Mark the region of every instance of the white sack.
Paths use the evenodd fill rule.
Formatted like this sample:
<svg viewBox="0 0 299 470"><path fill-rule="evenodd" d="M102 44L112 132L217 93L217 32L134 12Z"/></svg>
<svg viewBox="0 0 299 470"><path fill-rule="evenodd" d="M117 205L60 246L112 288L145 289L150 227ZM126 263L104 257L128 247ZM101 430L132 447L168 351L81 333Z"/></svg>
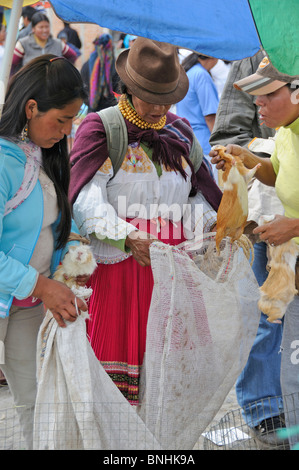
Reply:
<svg viewBox="0 0 299 470"><path fill-rule="evenodd" d="M135 408L130 405L109 377L94 354L86 335L85 319L81 314L74 323L68 323L66 328L60 328L49 310L41 327L38 343L37 363L38 367L38 388L35 411L34 434L34 449L38 450L47 449L53 450L92 449L160 449L153 437L137 414Z"/></svg>
<svg viewBox="0 0 299 470"><path fill-rule="evenodd" d="M108 376L95 356L86 337L85 321L82 316L62 330L48 311L40 331L38 346L38 390L35 415L35 449L192 449L202 433L215 416L245 365L258 328L260 313L257 307L259 295L258 286L248 261L240 248L226 239L222 241L220 257L215 250L215 234L206 234L203 240L196 239L175 248L155 241L151 247L151 257L154 280L154 286L148 321L146 351L142 375L142 388L143 400L137 415L135 407L130 405Z"/></svg>
<svg viewBox="0 0 299 470"><path fill-rule="evenodd" d="M203 238L184 243L177 248L156 242L151 245L151 260L154 279L154 286L148 322L147 333L146 354L143 371L144 395L143 403L140 409L140 414L161 445L163 449L192 449L203 431L215 416L245 365L257 332L260 315L257 305L259 295L258 286L250 265L242 250L236 244L232 245L227 239L222 240L220 257L215 251L215 233L208 233Z"/></svg>

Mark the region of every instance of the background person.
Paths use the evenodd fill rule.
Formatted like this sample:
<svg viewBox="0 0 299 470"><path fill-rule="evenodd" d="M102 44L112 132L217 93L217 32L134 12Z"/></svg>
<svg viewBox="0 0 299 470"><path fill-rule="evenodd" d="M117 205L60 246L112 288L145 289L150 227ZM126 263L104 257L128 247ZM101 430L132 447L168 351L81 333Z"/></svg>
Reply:
<svg viewBox="0 0 299 470"><path fill-rule="evenodd" d="M59 39L53 38L50 32L50 22L46 14L37 12L32 17L31 21L32 27L32 32L27 36L18 40L15 47L12 62L13 71L16 66L28 64L27 63L32 59L41 55L50 53L59 56L63 56L72 62L75 62L77 55L69 46Z"/></svg>
<svg viewBox="0 0 299 470"><path fill-rule="evenodd" d="M0 68L1 66L4 53L4 50L6 38L6 26L3 24L1 24L0 27Z"/></svg>
<svg viewBox="0 0 299 470"><path fill-rule="evenodd" d="M200 62L198 53L192 53L183 60L182 65L186 72L189 80L189 88L185 97L177 103L176 108L177 115L186 118L190 123L195 135L199 142L203 150L207 165L210 166L209 155L211 148L209 141L210 135L214 125L219 102L217 90L211 76L208 71L204 68ZM218 174L215 167L211 168L215 179L218 184Z"/></svg>
<svg viewBox="0 0 299 470"><path fill-rule="evenodd" d="M220 99L223 89L226 83L227 78L230 70L231 64L227 63L222 60L207 56L199 55L199 60L201 64L210 74L216 87L218 94L219 99Z"/></svg>
<svg viewBox="0 0 299 470"><path fill-rule="evenodd" d="M85 103L88 107L88 112L94 112L117 104L117 100L114 93L118 88L119 77L115 69L115 61L112 40L111 36L107 34L103 34L95 39L93 42L95 47L89 58L83 65L81 71L81 75L87 91L88 96Z"/></svg>
<svg viewBox="0 0 299 470"><path fill-rule="evenodd" d="M18 39L22 38L30 34L32 30L32 26L31 21L32 17L37 11L34 7L30 6L27 6L22 8L22 14L23 26L21 30L19 31L18 35Z"/></svg>

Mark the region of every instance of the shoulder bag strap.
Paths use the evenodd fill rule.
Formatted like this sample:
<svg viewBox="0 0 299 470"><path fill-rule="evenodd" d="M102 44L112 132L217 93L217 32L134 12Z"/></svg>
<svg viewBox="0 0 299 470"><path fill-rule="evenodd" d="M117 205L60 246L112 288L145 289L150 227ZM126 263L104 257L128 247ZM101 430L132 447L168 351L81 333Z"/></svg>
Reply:
<svg viewBox="0 0 299 470"><path fill-rule="evenodd" d="M120 111L117 105L112 107L106 108L98 112L98 114L101 118L106 132L107 140L107 145L110 159L111 159L114 171L114 177L121 166L125 155L127 151L128 144L128 140L127 129L124 120Z"/></svg>

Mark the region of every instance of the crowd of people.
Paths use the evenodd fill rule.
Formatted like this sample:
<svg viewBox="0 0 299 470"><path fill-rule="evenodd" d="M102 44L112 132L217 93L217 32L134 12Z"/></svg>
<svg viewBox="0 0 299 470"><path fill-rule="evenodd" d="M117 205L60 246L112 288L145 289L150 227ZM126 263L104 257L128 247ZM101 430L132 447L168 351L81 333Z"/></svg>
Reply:
<svg viewBox="0 0 299 470"><path fill-rule="evenodd" d="M32 447L33 415L36 390L36 342L45 308L50 310L61 328L76 320L77 308L86 311L87 307L68 287L50 278L72 242L71 234L75 233L88 238L98 267L91 276L79 276L78 283L92 287L92 293L88 306L87 335L95 354L114 383L133 406L140 403L140 377L146 346L146 328L154 282L150 262L150 247L155 239L174 246L197 234L197 227L203 227L206 232L217 230L217 212L222 196L221 173L225 165L213 148L215 144L225 145L230 153L240 156L247 169L261 163L252 187L248 188L249 212L247 233L255 239L253 271L260 286L267 279L268 244L277 246L293 238L299 244L299 196L296 182L299 169L299 92L291 86L299 78L277 72L262 51L253 57L229 64L192 52L181 60L178 49L172 45L139 37L124 35L119 38L120 51L116 51L111 35L105 34L95 38L93 51L80 70L74 65L82 46L79 35L67 23L55 39L51 34L51 25L45 13L26 6L23 10L23 28L19 33L14 52L11 75L0 123L1 162L0 167L0 349L1 367L17 405L29 404L17 408L28 447ZM246 365L236 384L237 397L246 420L256 437L271 445L276 445L276 428L299 424L299 417L284 412L291 407L287 397L299 390L298 376L292 355L297 333L299 299L295 296L281 325L270 324L262 311L258 332ZM203 207L203 226L194 221L192 231L184 225L184 210L197 204ZM87 114L76 131L69 156L66 137L72 132L73 122L85 102ZM259 226L258 218L270 212L277 217L268 224ZM260 412L253 416L251 406L254 402ZM264 398L270 398L265 408ZM114 131L112 144L109 136Z"/></svg>

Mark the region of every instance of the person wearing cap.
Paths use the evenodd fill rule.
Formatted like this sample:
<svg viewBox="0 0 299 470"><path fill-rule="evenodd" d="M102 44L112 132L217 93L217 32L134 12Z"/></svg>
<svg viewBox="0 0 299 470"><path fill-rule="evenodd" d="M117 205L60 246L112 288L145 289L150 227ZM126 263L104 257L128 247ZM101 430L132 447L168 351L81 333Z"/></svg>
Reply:
<svg viewBox="0 0 299 470"><path fill-rule="evenodd" d="M284 423L282 396L280 381L281 357L280 351L282 335L282 325L274 324L267 321L267 316L261 312L259 327L246 364L236 382L236 396L239 404L243 411L242 416L249 427L252 435L264 445L275 446L281 442L277 436L276 429L282 427ZM225 146L229 144L237 144L248 148L256 154L264 158L269 158L274 148L275 129L271 129L260 122L258 108L255 103L255 96L242 92L233 87L233 83L255 72L266 53L261 50L252 57L233 62L220 101L215 123L210 140L211 146L221 144ZM259 240L257 235L251 236L252 229L257 226L260 217L265 214L284 214L283 207L275 192L275 188L263 184L255 178L248 188L248 224L245 230L253 243L253 256L252 269L260 287L265 281L269 273L268 268L268 248L266 243Z"/></svg>
<svg viewBox="0 0 299 470"><path fill-rule="evenodd" d="M299 170L299 76L291 76L278 72L266 56L261 62L256 72L234 83L235 88L256 96L256 104L259 108L260 117L267 127L279 128L276 138L274 150L270 158L261 158L246 149L236 145L227 145L227 151L241 157L245 166L251 168L258 163L262 163L255 176L263 183L270 186L274 186L284 209L284 215L276 215L273 221L255 228L253 233L258 234L261 240L276 246L293 239L299 245L299 190L298 186ZM296 355L296 347L299 331L298 315L299 309L299 296L295 296L293 301L289 305L285 314L282 341L281 384L287 428L299 423L299 413L292 413L294 409L299 409L297 405L299 386ZM214 149L210 154L218 169L223 168L224 164ZM291 445L299 439L297 437L289 439Z"/></svg>
<svg viewBox="0 0 299 470"><path fill-rule="evenodd" d="M121 98L116 108L128 138L128 142L120 169L115 173L111 158L108 154L107 137L102 120L98 113L89 113L77 131L71 155L71 184L70 199L73 206L74 217L80 227L81 233L89 237L98 266L90 281L93 292L89 305L90 320L87 325L87 331L93 350L107 372L132 405L139 404L139 378L145 350L146 327L153 285L149 248L155 239L174 245L194 236L193 227L189 230L184 223L184 211L188 203L204 205L203 225L208 232L216 221L216 211L221 199L221 192L202 162L203 152L188 122L169 112L170 107L184 97L188 89L188 77L180 64L176 47L166 43L138 37L130 48L123 51L116 60L116 68L121 81Z"/></svg>
<svg viewBox="0 0 299 470"><path fill-rule="evenodd" d="M75 50L80 50L82 46L82 43L77 31L73 28L72 28L70 23L66 22L63 22L64 26L64 28L59 32L57 36L59 38L63 38L60 36L66 34L67 43L70 43L71 47Z"/></svg>

